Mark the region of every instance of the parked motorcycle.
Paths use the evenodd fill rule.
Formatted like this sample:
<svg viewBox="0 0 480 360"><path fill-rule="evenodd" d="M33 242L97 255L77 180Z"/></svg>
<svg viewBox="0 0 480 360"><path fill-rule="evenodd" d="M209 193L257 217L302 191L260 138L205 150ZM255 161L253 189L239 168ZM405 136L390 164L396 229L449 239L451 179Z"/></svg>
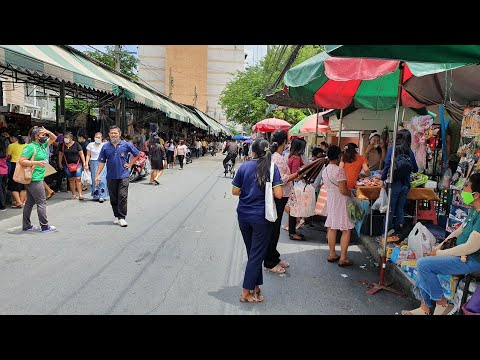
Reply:
<svg viewBox="0 0 480 360"><path fill-rule="evenodd" d="M131 168L129 178L129 182L133 182L139 179L145 178L149 173L150 172L147 168L147 163L148 159L147 155L143 152L141 151L138 158L135 163Z"/></svg>

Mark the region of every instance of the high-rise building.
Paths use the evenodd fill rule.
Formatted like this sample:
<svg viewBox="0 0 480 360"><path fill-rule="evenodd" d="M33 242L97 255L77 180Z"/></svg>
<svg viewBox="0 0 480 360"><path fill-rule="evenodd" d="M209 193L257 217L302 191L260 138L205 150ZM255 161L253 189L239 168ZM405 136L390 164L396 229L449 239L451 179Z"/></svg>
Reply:
<svg viewBox="0 0 480 360"><path fill-rule="evenodd" d="M170 97L177 102L195 106L217 120L225 124L227 120L219 104L219 98L226 85L234 76L235 72L244 70L244 45L139 45L138 52L139 61L138 72L139 77L158 91Z"/></svg>

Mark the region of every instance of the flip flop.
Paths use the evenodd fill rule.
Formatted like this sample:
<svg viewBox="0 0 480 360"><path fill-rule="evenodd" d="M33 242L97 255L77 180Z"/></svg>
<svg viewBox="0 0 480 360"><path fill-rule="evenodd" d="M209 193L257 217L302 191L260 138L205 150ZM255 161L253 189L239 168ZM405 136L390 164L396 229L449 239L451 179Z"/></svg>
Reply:
<svg viewBox="0 0 480 360"><path fill-rule="evenodd" d="M340 262L339 260L338 265L340 267L352 266L355 263L352 260L348 259L344 260L346 261Z"/></svg>
<svg viewBox="0 0 480 360"><path fill-rule="evenodd" d="M256 296L255 294L249 294L252 295L252 296L251 300L250 301L247 294L247 297L240 296L240 302L247 303L253 303L262 302L264 301L264 297L260 295Z"/></svg>
<svg viewBox="0 0 480 360"><path fill-rule="evenodd" d="M271 268L265 268L266 270L271 272L273 273L284 274L286 271L283 267L278 264L275 267Z"/></svg>
<svg viewBox="0 0 480 360"><path fill-rule="evenodd" d="M55 194L55 192L51 192L53 193L50 193L46 199L47 200L51 199Z"/></svg>
<svg viewBox="0 0 480 360"><path fill-rule="evenodd" d="M327 260L329 263L337 262L340 258L340 256L338 255L334 258L332 258L328 257Z"/></svg>

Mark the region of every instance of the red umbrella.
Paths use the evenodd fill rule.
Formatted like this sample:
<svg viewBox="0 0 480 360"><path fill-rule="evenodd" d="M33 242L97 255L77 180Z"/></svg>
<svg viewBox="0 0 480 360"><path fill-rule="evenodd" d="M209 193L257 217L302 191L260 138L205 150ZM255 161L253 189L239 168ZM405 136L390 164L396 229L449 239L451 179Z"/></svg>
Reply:
<svg viewBox="0 0 480 360"><path fill-rule="evenodd" d="M252 128L254 131L261 132L273 132L277 130L278 129L282 129L287 131L290 129L291 125L292 124L290 124L284 120L279 119L275 118L268 118L270 119L266 119L262 120L255 124Z"/></svg>
<svg viewBox="0 0 480 360"><path fill-rule="evenodd" d="M317 118L316 114L314 114L309 116L308 120L302 125L300 129L300 133L317 133L317 128L319 133L325 133L329 131L330 130L328 118L325 120L322 116L317 125Z"/></svg>

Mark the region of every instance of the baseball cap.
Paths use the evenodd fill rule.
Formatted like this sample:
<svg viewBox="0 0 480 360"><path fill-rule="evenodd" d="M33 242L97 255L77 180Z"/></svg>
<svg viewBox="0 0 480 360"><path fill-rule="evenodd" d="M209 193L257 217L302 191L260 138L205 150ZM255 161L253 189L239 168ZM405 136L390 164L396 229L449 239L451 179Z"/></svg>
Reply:
<svg viewBox="0 0 480 360"><path fill-rule="evenodd" d="M378 136L381 137L381 134L378 132L376 131L372 133L369 135L369 140L371 140L374 136Z"/></svg>

